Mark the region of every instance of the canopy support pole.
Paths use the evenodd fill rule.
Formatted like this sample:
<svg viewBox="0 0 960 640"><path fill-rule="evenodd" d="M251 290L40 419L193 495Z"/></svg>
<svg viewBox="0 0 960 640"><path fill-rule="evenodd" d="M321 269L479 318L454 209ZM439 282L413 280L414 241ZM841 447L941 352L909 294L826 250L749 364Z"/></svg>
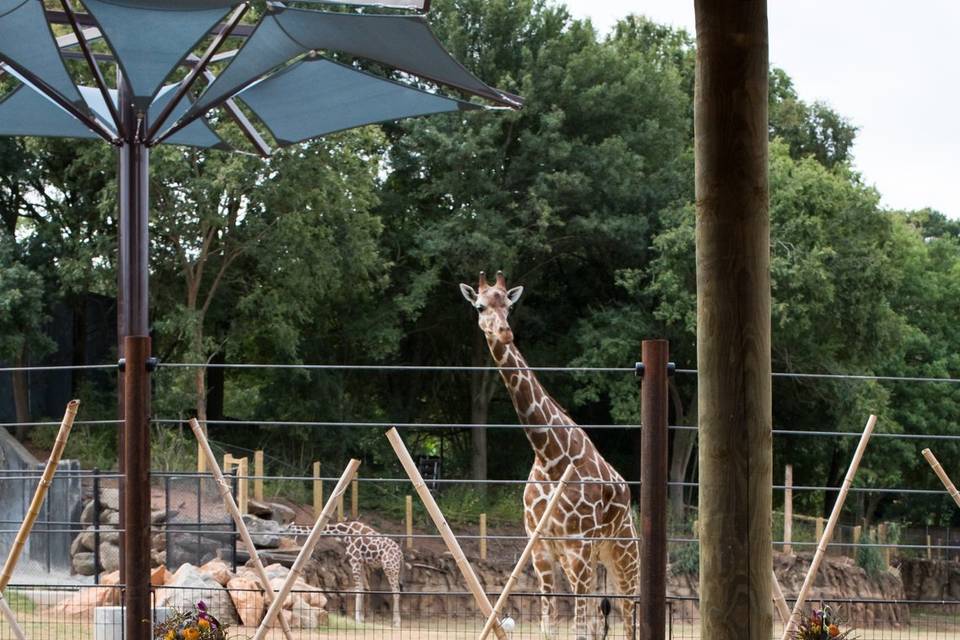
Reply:
<svg viewBox="0 0 960 640"><path fill-rule="evenodd" d="M150 440L149 436L151 348L149 333L148 295L149 239L148 230L149 194L149 152L142 140L144 114L136 112L133 106L133 93L125 78L119 77L119 110L126 137L119 151L118 183L119 219L117 326L121 375L120 415L124 418L120 433L121 469L123 476L121 502L121 526L125 533L121 538L121 564L125 613L125 637L129 640L149 640L152 636L150 566Z"/></svg>
<svg viewBox="0 0 960 640"><path fill-rule="evenodd" d="M109 111L120 138L124 138L124 134L120 116L117 108L106 84L104 77L90 48L82 27L79 22L69 0L59 0L76 37L76 41L79 46Z"/></svg>

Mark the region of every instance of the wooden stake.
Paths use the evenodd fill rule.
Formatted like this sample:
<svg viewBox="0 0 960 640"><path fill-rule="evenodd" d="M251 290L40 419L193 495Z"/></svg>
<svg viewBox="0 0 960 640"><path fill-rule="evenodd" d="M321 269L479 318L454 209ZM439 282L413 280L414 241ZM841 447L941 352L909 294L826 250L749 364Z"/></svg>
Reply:
<svg viewBox="0 0 960 640"><path fill-rule="evenodd" d="M887 523L881 523L878 527L878 543L882 544L886 544L887 540ZM890 566L890 547L881 547L884 560L885 566Z"/></svg>
<svg viewBox="0 0 960 640"><path fill-rule="evenodd" d="M358 479L354 478L351 484L351 520L358 520L359 508L359 486Z"/></svg>
<svg viewBox="0 0 960 640"><path fill-rule="evenodd" d="M406 543L407 549L413 549L413 516L412 495L405 495L405 506L406 536L407 534Z"/></svg>
<svg viewBox="0 0 960 640"><path fill-rule="evenodd" d="M932 560L932 539L930 534L926 534L927 558L928 560Z"/></svg>
<svg viewBox="0 0 960 640"><path fill-rule="evenodd" d="M360 460L351 459L317 518L313 528L293 564L277 596L270 605L252 640L263 640L269 631L269 627L273 620L280 612L284 601L292 589L295 582L302 575L303 567L312 555L315 547L323 535L323 530L333 511L338 498L343 495L360 465Z"/></svg>
<svg viewBox="0 0 960 640"><path fill-rule="evenodd" d="M858 525L853 528L853 536L852 540L853 542L851 555L855 558L858 550L858 546L862 535L862 526Z"/></svg>
<svg viewBox="0 0 960 640"><path fill-rule="evenodd" d="M822 560L831 539L841 511L868 442L871 436L877 420L876 416L870 415L852 460L837 497L823 535L819 540L816 551L796 601L790 618L785 626L781 640L788 640L792 635L793 628L800 616L809 590L812 586Z"/></svg>
<svg viewBox="0 0 960 640"><path fill-rule="evenodd" d="M946 489L948 493L955 503L960 507L960 493L947 474L937 459L929 448L922 450L922 454L928 462Z"/></svg>
<svg viewBox="0 0 960 640"><path fill-rule="evenodd" d="M264 470L264 453L261 449L254 452L254 475L256 476L254 480L254 496L255 500L263 502L264 498L263 484Z"/></svg>
<svg viewBox="0 0 960 640"><path fill-rule="evenodd" d="M14 613L1 592L0 595L0 612L6 620L12 631L14 637L18 640L27 640L25 633L17 620Z"/></svg>
<svg viewBox="0 0 960 640"><path fill-rule="evenodd" d="M198 443L197 450L197 473L202 474L206 473L206 459L201 448Z"/></svg>
<svg viewBox="0 0 960 640"><path fill-rule="evenodd" d="M486 537L487 533L487 522L485 513L481 513L479 517L479 547L480 559L484 561L487 559L487 541Z"/></svg>
<svg viewBox="0 0 960 640"><path fill-rule="evenodd" d="M821 517L817 517L815 523L815 537L818 541L822 538L824 530L824 519Z"/></svg>
<svg viewBox="0 0 960 640"><path fill-rule="evenodd" d="M339 522L345 521L344 504L344 495L340 494L338 497L336 506L337 510L337 517Z"/></svg>
<svg viewBox="0 0 960 640"><path fill-rule="evenodd" d="M792 531L793 509L793 468L791 463L785 466L785 482L783 538L784 542L783 551L787 554L792 554ZM774 583L774 590L778 589L779 585Z"/></svg>
<svg viewBox="0 0 960 640"><path fill-rule="evenodd" d="M234 522L243 544L247 547L254 570L259 578L264 591L266 602L271 603L275 598L275 593L266 572L242 515L244 513L234 499L230 486L218 464L216 458L198 421L194 417L189 423L212 474L219 494ZM281 629L288 640L293 640L292 632L286 620L281 617Z"/></svg>
<svg viewBox="0 0 960 640"><path fill-rule="evenodd" d="M423 502L430 516L452 555L480 609L485 618L490 616L493 608L477 577L467 559L460 545L426 485L416 465L404 444L396 428L392 428L386 434L403 467L410 478L417 493ZM499 640L506 640L507 635L499 623L495 623L494 632Z"/></svg>
<svg viewBox="0 0 960 640"><path fill-rule="evenodd" d="M239 477L238 482L239 506L241 513L249 513L249 484L248 461L248 457L243 457L238 460Z"/></svg>
<svg viewBox="0 0 960 640"><path fill-rule="evenodd" d="M565 470L554 490L534 531L531 535L492 610L488 615L486 622L480 633L478 640L485 640L490 631L497 622L501 611L524 569L535 545L539 540L556 507L566 488L568 482L576 468L571 464Z"/></svg>
<svg viewBox="0 0 960 640"><path fill-rule="evenodd" d="M789 621L791 613L779 582L774 571L772 575L773 595L774 604L780 616L782 622L785 624Z"/></svg>
<svg viewBox="0 0 960 640"><path fill-rule="evenodd" d="M317 517L322 509L323 503L323 482L321 479L321 468L319 460L313 463L313 507L314 517Z"/></svg>
<svg viewBox="0 0 960 640"><path fill-rule="evenodd" d="M9 583L24 546L37 517L61 458L77 413L79 405L79 400L71 400L68 404L55 441L30 505L9 552L0 577L0 593L4 590Z"/></svg>

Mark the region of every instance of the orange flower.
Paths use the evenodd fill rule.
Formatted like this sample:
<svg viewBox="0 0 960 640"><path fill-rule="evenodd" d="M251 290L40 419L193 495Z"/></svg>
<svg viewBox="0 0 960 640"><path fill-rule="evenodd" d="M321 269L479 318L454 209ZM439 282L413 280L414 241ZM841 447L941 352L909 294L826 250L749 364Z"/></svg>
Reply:
<svg viewBox="0 0 960 640"><path fill-rule="evenodd" d="M838 626L834 624L830 624L828 628L828 632L831 638L832 637L836 637L840 634L840 630Z"/></svg>
<svg viewBox="0 0 960 640"><path fill-rule="evenodd" d="M202 630L206 630L210 628L210 622L206 619L202 618L197 623L198 627Z"/></svg>
<svg viewBox="0 0 960 640"><path fill-rule="evenodd" d="M168 630L164 636L164 640L175 640L176 636L175 630L171 629L169 630Z"/></svg>
<svg viewBox="0 0 960 640"><path fill-rule="evenodd" d="M200 634L199 630L195 627L188 627L183 630L183 634L184 640L199 640Z"/></svg>

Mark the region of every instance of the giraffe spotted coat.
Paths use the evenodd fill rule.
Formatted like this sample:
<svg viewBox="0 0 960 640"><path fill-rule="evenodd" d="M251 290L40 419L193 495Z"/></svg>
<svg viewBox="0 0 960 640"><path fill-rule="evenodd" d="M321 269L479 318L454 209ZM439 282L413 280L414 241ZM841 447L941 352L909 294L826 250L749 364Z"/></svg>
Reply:
<svg viewBox="0 0 960 640"><path fill-rule="evenodd" d="M542 515L553 487L568 465L574 465L575 471L544 533L545 540L538 541L533 550L533 562L542 595L556 591L555 571L557 563L577 597L575 605L575 630L577 639L598 639L606 635L607 621L597 601L582 597L594 592L598 564L605 566L621 599L621 611L628 638L634 638L635 597L639 594L639 544L633 520L629 487L619 473L607 463L586 434L541 385L513 341L513 333L507 320L509 309L522 295L522 286L507 290L504 275L498 272L495 286L489 285L481 272L478 291L461 284L463 295L478 311L480 325L535 455L523 496L525 528L530 535ZM541 597L541 631L546 638L554 638L556 633L556 608L553 598Z"/></svg>
<svg viewBox="0 0 960 640"><path fill-rule="evenodd" d="M401 588L400 577L404 561L402 550L395 541L379 533L371 527L359 521L348 521L327 524L322 532L326 535L333 536L345 545L345 555L350 565L355 595L355 620L359 623L363 623L363 593L368 587L366 573L367 569L382 569L390 587L393 597L392 615L394 627L399 627L401 623L399 600ZM291 531L297 535L309 535L310 529L303 527L292 527Z"/></svg>

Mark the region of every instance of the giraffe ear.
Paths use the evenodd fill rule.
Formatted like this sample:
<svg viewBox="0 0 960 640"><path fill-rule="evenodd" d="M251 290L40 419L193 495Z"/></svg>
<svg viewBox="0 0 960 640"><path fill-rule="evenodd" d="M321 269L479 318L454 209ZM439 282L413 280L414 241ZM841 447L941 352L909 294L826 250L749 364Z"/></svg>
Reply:
<svg viewBox="0 0 960 640"><path fill-rule="evenodd" d="M466 284L460 283L460 290L464 298L472 305L476 303L478 294L472 287Z"/></svg>
<svg viewBox="0 0 960 640"><path fill-rule="evenodd" d="M517 302L521 296L523 292L523 286L518 286L511 289L507 292L507 296L511 306Z"/></svg>

